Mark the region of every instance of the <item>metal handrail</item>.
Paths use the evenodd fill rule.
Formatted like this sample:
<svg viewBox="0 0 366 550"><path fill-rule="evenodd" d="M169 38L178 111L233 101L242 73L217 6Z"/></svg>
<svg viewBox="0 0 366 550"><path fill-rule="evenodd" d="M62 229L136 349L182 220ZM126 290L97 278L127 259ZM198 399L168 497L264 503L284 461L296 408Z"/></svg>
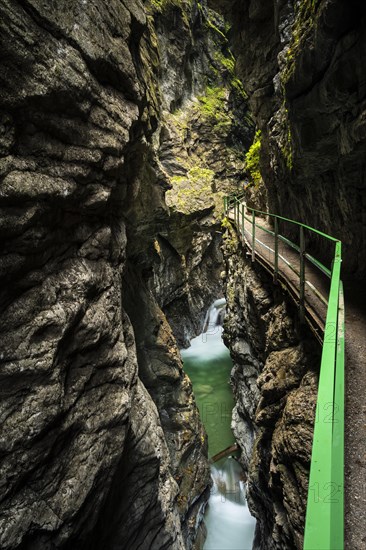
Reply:
<svg viewBox="0 0 366 550"><path fill-rule="evenodd" d="M304 550L344 550L344 375L345 353L344 316L344 298L341 277L341 241L320 231L299 222L274 214L254 209L244 204L236 197L224 197L224 215L234 209L234 219L237 230L245 239L244 220L252 224L251 241L246 244L251 248L252 262L256 259L255 243L260 241L255 237L255 228L261 229L274 236L274 259L273 272L275 281L279 272L279 258L278 243L280 239L299 253L300 264L299 277L300 316L303 320L307 305L305 301L305 259L309 260L317 269L330 278L330 287L323 341L311 461L304 538ZM334 256L331 270L322 264L318 259L306 252L304 230L306 229L331 241L335 244ZM299 226L300 244L296 244L278 233L278 219ZM256 214L268 216L274 220L274 232L255 222ZM245 216L244 209L251 211L251 217ZM310 290L316 293L316 289L311 284Z"/></svg>

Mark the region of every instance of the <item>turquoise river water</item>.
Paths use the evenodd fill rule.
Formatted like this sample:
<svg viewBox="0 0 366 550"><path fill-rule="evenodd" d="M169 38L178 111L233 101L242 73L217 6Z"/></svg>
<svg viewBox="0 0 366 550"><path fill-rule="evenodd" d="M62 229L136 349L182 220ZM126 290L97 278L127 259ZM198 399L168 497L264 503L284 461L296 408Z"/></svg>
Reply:
<svg viewBox="0 0 366 550"><path fill-rule="evenodd" d="M206 332L193 339L189 348L181 351L185 369L192 382L200 414L208 435L209 449L209 456L212 456L233 444L235 440L230 427L232 410L234 403L229 381L232 364L229 352L222 340L222 327L218 324L220 320L220 311L226 302L222 299L216 301L209 310L205 324ZM203 550L251 550L254 536L255 520L250 514L245 499L245 492L241 467L234 458L229 457L220 461L210 468L214 483L205 515L205 521L207 528L207 538Z"/></svg>

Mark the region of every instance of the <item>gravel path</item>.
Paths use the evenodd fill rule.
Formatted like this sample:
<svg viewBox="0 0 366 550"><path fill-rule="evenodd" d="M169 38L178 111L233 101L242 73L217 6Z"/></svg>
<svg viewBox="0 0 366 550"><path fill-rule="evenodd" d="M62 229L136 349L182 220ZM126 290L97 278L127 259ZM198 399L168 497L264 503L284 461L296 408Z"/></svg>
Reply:
<svg viewBox="0 0 366 550"><path fill-rule="evenodd" d="M366 550L366 544L366 282L359 282L345 281L346 343L346 411L345 452L345 512L346 550Z"/></svg>

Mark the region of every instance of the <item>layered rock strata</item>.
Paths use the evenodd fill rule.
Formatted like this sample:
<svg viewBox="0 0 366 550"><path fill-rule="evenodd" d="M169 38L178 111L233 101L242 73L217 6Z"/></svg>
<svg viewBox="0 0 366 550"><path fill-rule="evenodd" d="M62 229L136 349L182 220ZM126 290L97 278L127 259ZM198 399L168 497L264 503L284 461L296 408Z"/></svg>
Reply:
<svg viewBox="0 0 366 550"><path fill-rule="evenodd" d="M182 368L174 337L146 282L154 261L154 239L169 218L163 195L169 185L159 166L154 140L160 114L159 57L153 16L146 13L146 5L138 0L123 2L72 1L49 4L35 0L18 3L5 0L1 5L0 113L1 303L1 452L0 546L5 549L26 548L191 548L200 517L204 491L209 484L206 443L189 383Z"/></svg>

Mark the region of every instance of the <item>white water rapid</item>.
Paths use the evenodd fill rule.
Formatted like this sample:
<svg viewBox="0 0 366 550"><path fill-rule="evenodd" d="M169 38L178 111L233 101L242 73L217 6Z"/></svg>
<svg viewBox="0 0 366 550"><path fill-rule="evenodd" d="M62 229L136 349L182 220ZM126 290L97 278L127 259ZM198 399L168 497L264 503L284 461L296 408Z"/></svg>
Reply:
<svg viewBox="0 0 366 550"><path fill-rule="evenodd" d="M208 435L209 455L213 455L233 444L235 440L230 428L232 409L234 405L233 397L229 384L229 380L232 364L229 352L222 340L222 324L224 313L225 299L219 299L212 304L206 315L202 334L192 340L189 348L181 351L185 369L191 379L201 416ZM246 504L243 471L241 467L234 458L228 457L210 468L214 483L205 515L205 521L207 528L207 538L204 545L204 550L251 550L254 536L255 520L251 515Z"/></svg>
<svg viewBox="0 0 366 550"><path fill-rule="evenodd" d="M229 457L224 462L221 468L212 467L211 472L214 483L205 516L205 521L207 528L207 537L204 546L204 550L251 550L254 536L255 524L255 520L251 515L247 506L245 496L245 486L242 476L242 468L233 458Z"/></svg>

